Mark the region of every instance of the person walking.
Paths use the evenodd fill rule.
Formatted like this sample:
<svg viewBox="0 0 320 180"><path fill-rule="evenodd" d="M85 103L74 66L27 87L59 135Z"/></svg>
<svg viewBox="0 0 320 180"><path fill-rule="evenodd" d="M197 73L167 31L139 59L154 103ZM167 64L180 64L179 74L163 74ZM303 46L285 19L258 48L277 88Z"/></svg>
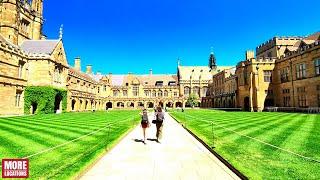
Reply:
<svg viewBox="0 0 320 180"><path fill-rule="evenodd" d="M146 144L146 130L150 125L148 118L148 113L146 109L143 109L142 113L139 114L142 115L141 120L141 125L143 132L143 143Z"/></svg>
<svg viewBox="0 0 320 180"><path fill-rule="evenodd" d="M162 137L163 126L164 116L164 112L163 112L161 107L159 106L157 109L157 111L155 115L156 115L156 130L157 128L156 135L156 140L159 144L161 142L159 141Z"/></svg>

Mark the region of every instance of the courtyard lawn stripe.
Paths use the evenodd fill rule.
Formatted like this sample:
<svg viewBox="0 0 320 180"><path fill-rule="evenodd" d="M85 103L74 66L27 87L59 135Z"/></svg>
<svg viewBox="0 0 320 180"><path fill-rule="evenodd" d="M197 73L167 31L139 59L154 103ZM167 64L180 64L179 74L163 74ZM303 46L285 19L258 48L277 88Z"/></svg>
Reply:
<svg viewBox="0 0 320 180"><path fill-rule="evenodd" d="M317 116L313 118L311 131L309 133L308 140L310 141L304 141L306 142L305 146L306 152L307 150L306 154L309 154L314 156L318 158L316 159L320 159L320 135L319 137L320 131L320 116L317 115Z"/></svg>
<svg viewBox="0 0 320 180"><path fill-rule="evenodd" d="M85 137L87 137L91 135L95 134L106 128L108 128L109 125L106 126L101 128L89 133L74 139L68 141L58 145L45 150L39 152L31 155L29 155L23 158L25 159L30 158L34 156L42 154L46 152L51 151L58 148L71 143L75 141L80 140Z"/></svg>
<svg viewBox="0 0 320 180"><path fill-rule="evenodd" d="M37 132L37 136L39 133L45 133L41 135L43 136L38 136L36 137L38 138L27 139L30 140L35 141L35 143L41 144L43 142L54 142L58 140L58 139L62 139L60 141L53 144L47 144L46 147L48 147L52 146L57 143L62 143L62 142L70 140L70 138L78 137L79 133L73 136L70 135L70 131L67 131L69 136L67 136L69 137L64 139L60 137L63 136L65 136L65 134L61 134L61 133L53 135L52 135L51 131L41 131L41 129L37 128L35 129L23 127L23 130L15 129L18 132L22 131L20 132L22 133L17 133L21 136L26 136L30 135L26 132L25 135L21 132L29 131L33 130ZM84 131L79 135L83 135L83 134L91 131L92 130L87 130L84 133ZM10 130L14 130L12 127ZM44 141L41 140L43 139ZM119 121L118 122L119 124ZM48 133L49 132L51 133Z"/></svg>
<svg viewBox="0 0 320 180"><path fill-rule="evenodd" d="M64 174L62 172L54 173L53 178L74 176L78 169L82 169L87 163L93 161L89 159L85 160L86 157L81 157L82 152L89 154L92 159L104 151L103 145L112 143L119 137L119 133L123 133L138 122L139 116L137 111L132 111L128 112L124 111L123 112L105 113L106 112L96 113L83 113L79 115L76 113L72 114L54 115L40 115L21 118L22 117L16 118L19 122L7 124L8 121L15 121L15 118L0 118L0 125L3 125L7 128L1 128L0 140L1 144L7 145L6 148L0 148L0 158L4 158L8 155L12 155L16 158L18 154L24 155L47 146L44 146L42 142L33 142L33 139L38 138L45 142L53 142L55 138L63 136L70 136L70 128L56 129L59 127L68 127L68 121L72 120L77 128L78 126L78 132L87 131L95 127L100 127L103 125L109 124L113 126L110 130L110 135L108 143L100 140L105 138L107 131L97 133L94 137L85 138L78 142L70 144L47 154L43 154L30 161L32 162L40 162L34 164L30 174L37 175L32 177L48 177L51 168L52 171L60 167L64 167L68 168L70 165L77 167L77 168L69 172L69 176ZM48 136L48 132L41 131L41 129L45 124L50 125L50 129L55 129L60 136L54 135L49 135L54 139L43 139L46 136ZM14 137L18 138L19 146L12 150L10 144L13 136ZM77 156L81 162L73 161L73 156ZM56 162L54 166L45 166L53 161ZM30 123L35 120L41 123ZM6 153L7 150L16 151L12 152ZM64 159L70 159L70 161L64 161ZM29 127L22 124L29 124ZM74 126L71 129L76 130ZM13 144L17 146L18 142ZM49 169L40 166L49 167ZM109 118L107 121L105 117ZM101 148L99 150L94 148ZM94 117L93 114L97 114ZM101 145L95 145L100 143ZM89 121L91 122L89 126Z"/></svg>
<svg viewBox="0 0 320 180"><path fill-rule="evenodd" d="M231 130L236 128L237 121L242 124L252 124L248 121L242 119L245 118L252 119L254 118L261 123L240 132L239 135L231 136L219 137L220 133L227 130L215 130L216 142L216 151L230 162L241 171L251 178L256 179L265 179L274 178L278 179L281 177L287 179L314 179L320 172L317 156L320 152L319 147L320 138L319 134L320 128L320 115L315 115L292 113L249 113L243 112L229 113L219 113L208 110L189 110L184 113L189 114L195 118L187 123L187 128L195 132L210 145L211 137L210 128L199 124L203 123L203 119L212 121ZM184 122L183 113L175 112L170 113L175 116L179 121ZM242 138L240 142L235 141L230 139L240 135L243 136L250 135L248 139ZM273 127L263 122L267 119L275 124ZM298 136L303 133L303 138L293 138ZM284 150L275 150L274 148L280 148ZM308 143L310 147L303 146ZM274 144L278 146L270 148ZM267 142L274 143L268 145ZM295 156L291 153L297 153ZM224 144L219 144L220 141ZM308 155L313 153L313 156ZM285 152L287 150L292 152ZM249 138L253 138L251 141Z"/></svg>

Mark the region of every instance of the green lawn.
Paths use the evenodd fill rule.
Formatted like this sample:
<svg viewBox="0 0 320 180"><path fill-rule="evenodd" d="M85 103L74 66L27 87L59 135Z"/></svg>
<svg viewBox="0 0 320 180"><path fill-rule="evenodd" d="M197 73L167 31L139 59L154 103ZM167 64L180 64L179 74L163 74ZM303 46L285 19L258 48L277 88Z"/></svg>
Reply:
<svg viewBox="0 0 320 180"><path fill-rule="evenodd" d="M123 135L124 135L138 123L139 119L138 111L110 111L109 113L105 112L100 112L72 113L68 113L57 115L41 115L20 117L0 118L0 159L7 158L21 158L35 155L29 158L30 162L30 177L33 179L67 179L76 177L82 171L92 163L109 148L119 141ZM44 151L57 146L59 146L49 151ZM111 128L108 128L109 124ZM40 152L44 153L36 154ZM67 143L72 140L74 141Z"/></svg>
<svg viewBox="0 0 320 180"><path fill-rule="evenodd" d="M286 150L308 157L315 159L320 161L320 115L313 115L309 114L265 112L261 113L239 112L229 112L209 110L186 110L184 113L175 111L171 111L171 115L187 126L187 127L211 147L214 143L216 153L217 152L241 172L251 179L319 179L320 175L320 163L309 160L287 152ZM280 150L269 145L264 144L258 141L265 142L284 149ZM213 123L213 132L212 134L212 121ZM256 138L255 140L248 137Z"/></svg>

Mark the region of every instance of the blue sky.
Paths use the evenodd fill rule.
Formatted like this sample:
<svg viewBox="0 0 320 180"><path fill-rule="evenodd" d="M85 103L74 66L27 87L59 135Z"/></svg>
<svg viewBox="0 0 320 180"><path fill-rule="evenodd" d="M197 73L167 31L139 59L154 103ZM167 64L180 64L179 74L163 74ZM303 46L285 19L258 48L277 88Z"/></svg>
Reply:
<svg viewBox="0 0 320 180"><path fill-rule="evenodd" d="M80 56L82 61L82 69L84 70L86 64L92 64L94 72L99 71L103 73L125 74L129 72L140 74L147 73L151 67L154 73L176 73L177 58L180 57L182 65L207 65L211 45L216 56L218 65L234 65L240 60L244 58L244 54L247 49L253 49L260 44L274 36L307 35L320 30L319 0L300 1L294 0L263 0L259 1L247 0L240 1L232 0L217 1L213 0L120 0L113 1L105 0L93 0L89 1L79 0L44 0L44 15L45 20L44 33L51 39L59 38L59 26L64 23L64 35L63 39L69 64L73 65L75 56Z"/></svg>

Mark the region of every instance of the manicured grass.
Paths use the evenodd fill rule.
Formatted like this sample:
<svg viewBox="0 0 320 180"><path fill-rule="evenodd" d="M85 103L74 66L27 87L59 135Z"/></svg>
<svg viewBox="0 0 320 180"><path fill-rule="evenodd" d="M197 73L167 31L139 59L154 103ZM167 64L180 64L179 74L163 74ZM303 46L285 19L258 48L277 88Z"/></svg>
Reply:
<svg viewBox="0 0 320 180"><path fill-rule="evenodd" d="M184 113L175 111L171 111L171 115L184 124L193 132L211 147L214 145L217 152L241 172L251 179L319 179L320 175L320 163L303 158L285 151L286 150L312 158L320 161L320 115L309 114L265 112L261 113L239 112L229 112L209 110L186 110ZM282 150L276 148L259 142L259 140L284 149ZM256 139L251 139L245 136L249 136Z"/></svg>
<svg viewBox="0 0 320 180"><path fill-rule="evenodd" d="M30 178L35 179L68 179L76 177L82 171L92 163L109 148L119 141L122 136L137 124L140 118L138 111L112 111L106 112L67 113L58 115L41 115L20 117L0 118L0 159L7 158L22 158L34 155L29 158L30 164ZM35 154L59 145L63 145L54 149L36 155ZM75 139L78 139L70 143L65 143Z"/></svg>

